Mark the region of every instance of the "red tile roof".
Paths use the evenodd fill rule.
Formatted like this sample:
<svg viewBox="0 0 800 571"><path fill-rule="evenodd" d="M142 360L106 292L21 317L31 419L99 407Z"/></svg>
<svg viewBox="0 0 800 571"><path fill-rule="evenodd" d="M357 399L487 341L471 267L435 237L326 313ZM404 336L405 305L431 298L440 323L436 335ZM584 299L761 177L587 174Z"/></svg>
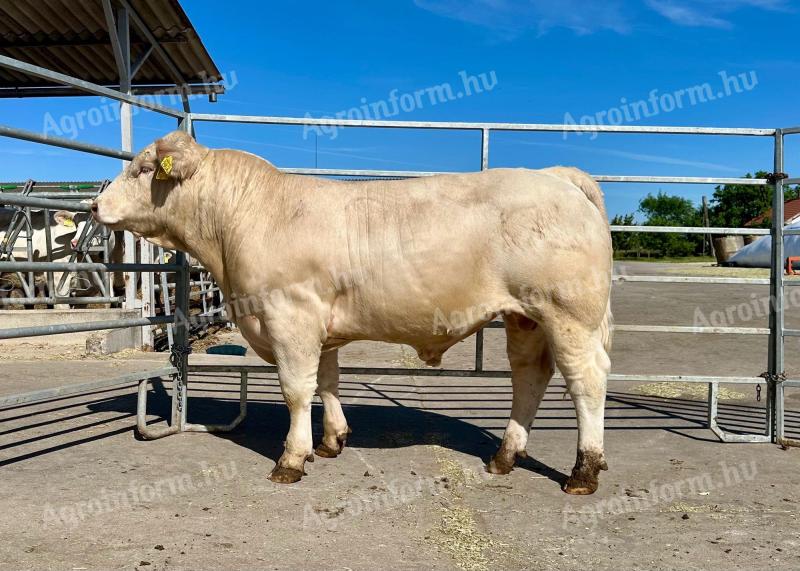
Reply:
<svg viewBox="0 0 800 571"><path fill-rule="evenodd" d="M784 206L784 223L786 223L800 214L800 198L785 201ZM771 208L762 214L745 223L746 227L754 226L762 223L763 221L771 219L772 212Z"/></svg>

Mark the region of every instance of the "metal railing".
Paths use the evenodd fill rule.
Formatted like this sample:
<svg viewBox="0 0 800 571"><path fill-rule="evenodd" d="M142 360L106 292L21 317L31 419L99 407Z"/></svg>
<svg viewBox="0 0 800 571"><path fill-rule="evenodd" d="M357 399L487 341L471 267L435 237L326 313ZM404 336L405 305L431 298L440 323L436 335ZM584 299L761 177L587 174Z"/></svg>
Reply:
<svg viewBox="0 0 800 571"><path fill-rule="evenodd" d="M45 260L50 263L57 257L73 263L80 261L94 262L93 257L99 256L105 264L112 262L110 245L111 233L105 228L95 223L87 214L85 223L78 225L73 219L71 225L75 232L75 245L70 251L65 244L56 252L52 235L55 227L51 215L53 208L60 208L73 214L89 212L87 206L75 201L95 198L110 181L90 184L47 186L43 187L30 180L22 184L0 184L0 205L11 206L12 215L5 232L3 241L0 245L0 263L26 260L30 262ZM122 298L114 297L111 281L108 274L102 274L93 270L78 274L71 271L56 274L54 270L37 267L23 275L21 270L15 270L24 297L13 297L14 289L0 286L0 307L43 304L50 305L60 305L118 304ZM39 251L35 258L32 243L38 232L44 234L44 251ZM41 295L33 272L41 270L45 278L45 295ZM79 291L85 292L94 288L99 295L73 295ZM34 216L41 221L41 229L34 227ZM19 253L21 241L25 241L24 256ZM8 277L3 277L4 284L13 285ZM42 207L41 212L32 212L32 207ZM85 282L86 287L79 287L81 282ZM89 190L94 192L75 192ZM68 236L68 232L59 237Z"/></svg>
<svg viewBox="0 0 800 571"><path fill-rule="evenodd" d="M625 276L617 279L642 282L771 285L770 322L768 328L708 328L667 326L619 325L616 330L682 333L769 334L768 370L762 375L750 377L674 375L609 375L611 381L690 382L707 384L709 389L709 426L721 440L728 442L766 442L775 440L789 444L796 444L785 437L783 417L783 388L800 382L785 379L783 368L783 337L800 333L785 329L783 318L783 236L792 233L783 231L783 179L777 174L783 170L783 136L800 132L800 127L785 129L690 127L578 125L400 121L375 121L199 114L167 108L0 55L0 66L42 77L129 104L143 107L177 118L182 129L193 133L193 122L244 123L272 125L325 126L473 131L481 133L480 162L482 170L489 168L490 134L495 131L590 132L771 137L775 147L774 176L768 179L703 177L639 176L592 174L600 182L612 182L770 185L774 187L771 273L769 282L762 279L697 277ZM155 430L145 424L147 380L140 381L138 407L138 429L148 439L185 430L196 431L227 430L240 423L245 413L247 374L254 371L275 372L274 367L192 365L191 371L238 371L241 376L240 394L241 412L232 424L220 426L192 425L186 422L187 357L185 351L186 327L175 321L175 343L172 354L174 372L172 425L166 429ZM767 384L768 391L766 423L763 434L728 434L718 426L716 415L719 383L750 384ZM366 374L477 377L508 377L509 371L485 370L483 364L483 329L476 333L475 366L470 370L343 367L343 373ZM132 159L132 153L42 135L19 129L0 127L0 135L8 136L115 158ZM409 177L442 174L436 172L332 169L285 168L285 172L307 175L368 177ZM674 232L683 233L762 234L766 232L734 228L629 227L614 226L612 232ZM189 282L183 260L172 267L179 275L176 291L177 311L188 308ZM149 265L127 264L126 269L134 271L164 271L165 267L155 270ZM50 328L31 329L45 334Z"/></svg>
<svg viewBox="0 0 800 571"><path fill-rule="evenodd" d="M775 173L782 170L782 129L694 127L634 126L494 123L486 122L377 121L371 120L325 119L190 113L188 118L191 123L198 122L367 128L412 129L431 129L480 133L480 170L489 168L491 133L496 132L570 132L769 137L775 141ZM782 361L771 356L768 360L768 371L761 376L743 377L686 375L608 375L611 381L696 382L708 384L709 406L708 421L710 429L724 442L767 442L775 439L775 385L782 379L775 372L782 369ZM717 408L720 383L768 385L768 403L764 431L759 434L730 434L717 425ZM777 218L778 209L773 206L773 223L782 233L782 186L780 181L772 182L766 179L738 177L704 177L591 174L597 182L688 184L735 184L759 186L775 185L775 197L780 196L781 217ZM478 377L511 376L509 371L485 370L483 365L484 341L483 329L476 333L474 368L470 369L429 369L342 367L342 373L361 374ZM771 327L712 327L623 324L615 325L615 331L658 333L770 335L770 354L776 353L785 333L778 329L771 318ZM288 174L366 178L409 178L449 174L444 171L407 171L346 169L294 168L280 168ZM771 285L776 279L710 277L658 276L614 276L614 282L691 283L726 285ZM712 227L626 226L613 225L611 232L628 232L745 235L767 235L771 230L760 229ZM783 412L777 412L777 434L783 439ZM219 367L197 365L191 371L219 371ZM771 303L771 314L782 311L782 302ZM782 270L781 258L775 258L772 263ZM501 323L492 322L487 328L503 327ZM265 371L275 372L275 367L263 367ZM225 371L236 371L236 367L226 367ZM775 296L783 298L782 288Z"/></svg>

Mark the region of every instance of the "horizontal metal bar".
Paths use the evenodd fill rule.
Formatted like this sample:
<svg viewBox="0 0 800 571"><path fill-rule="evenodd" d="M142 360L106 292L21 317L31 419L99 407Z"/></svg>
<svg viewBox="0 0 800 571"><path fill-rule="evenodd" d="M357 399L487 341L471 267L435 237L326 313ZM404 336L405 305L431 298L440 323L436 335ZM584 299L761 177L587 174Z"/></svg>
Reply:
<svg viewBox="0 0 800 571"><path fill-rule="evenodd" d="M185 89L188 95L204 95L215 94L220 95L225 93L225 86L220 84L188 84L183 86L169 85L135 85L130 88L132 95L165 95L180 94L180 89ZM0 88L0 98L57 97L87 96L84 90L67 87L45 87L8 87ZM102 85L106 89L120 90L118 85Z"/></svg>
<svg viewBox="0 0 800 571"><path fill-rule="evenodd" d="M332 169L310 168L290 167L288 168L280 168L281 171L288 174L326 176L340 176L363 177L388 178L415 178L448 174L467 174L466 172L460 173L453 171L406 171L384 170L344 169Z"/></svg>
<svg viewBox="0 0 800 571"><path fill-rule="evenodd" d="M800 126L796 126L798 127L782 128L781 130L783 135L787 135L796 134L800 133Z"/></svg>
<svg viewBox="0 0 800 571"><path fill-rule="evenodd" d="M130 160L136 155L132 153L101 146L43 134L16 128L0 125L0 136L2 136L44 144L119 159Z"/></svg>
<svg viewBox="0 0 800 571"><path fill-rule="evenodd" d="M703 334L734 334L757 335L768 335L770 332L769 328L723 327L706 327L684 326L635 325L631 325L615 324L613 328L615 332L638 332L661 333L680 333Z"/></svg>
<svg viewBox="0 0 800 571"><path fill-rule="evenodd" d="M34 198L59 199L80 200L94 199L98 196L98 192L91 192L53 191L44 191L40 192L32 192L26 195L26 196ZM19 191L0 191L0 203L2 203L2 197L11 195L12 196L19 195Z"/></svg>
<svg viewBox="0 0 800 571"><path fill-rule="evenodd" d="M796 228L788 229L790 228L784 228L781 235L785 236L800 235L800 229Z"/></svg>
<svg viewBox="0 0 800 571"><path fill-rule="evenodd" d="M0 397L0 407L4 407L52 399L120 385L135 383L144 378L153 378L166 377L177 372L174 367L169 366L152 370L136 372L112 378L71 385L45 389Z"/></svg>
<svg viewBox="0 0 800 571"><path fill-rule="evenodd" d="M117 303L124 301L123 297L48 297L26 298L11 298L5 297L0 299L0 306L17 305L25 304L26 305L45 304L49 305L62 304L71 304L75 305Z"/></svg>
<svg viewBox="0 0 800 571"><path fill-rule="evenodd" d="M633 282L656 283L691 283L714 284L728 284L769 285L770 281L769 278L738 278L716 277L692 276L655 276L633 275L613 275L612 280L616 282Z"/></svg>
<svg viewBox="0 0 800 571"><path fill-rule="evenodd" d="M784 185L795 185L800 184L800 178L789 178L783 180Z"/></svg>
<svg viewBox="0 0 800 571"><path fill-rule="evenodd" d="M445 122L423 121L392 121L325 118L297 117L257 116L220 114L189 113L193 121L227 122L282 125L308 125L354 127L401 128L452 130L536 131L557 132L589 132L671 134L696 134L752 136L773 136L776 129L699 127L664 126L606 125L552 124L485 122Z"/></svg>
<svg viewBox="0 0 800 571"><path fill-rule="evenodd" d="M766 179L730 177L686 177L664 176L650 176L628 175L623 176L607 175L591 175L598 182L626 182L649 183L701 184L715 184L719 185L734 184L757 186L763 186L768 184Z"/></svg>
<svg viewBox="0 0 800 571"><path fill-rule="evenodd" d="M511 372L507 370L485 370L481 371L454 369L416 369L373 367L340 367L341 374L361 375L368 375L454 377L505 378L511 377ZM761 377L721 376L667 375L652 375L616 374L612 373L608 377L608 381L635 382L682 382L744 384L766 384L766 380ZM189 372L200 372L219 373L223 372L276 373L278 368L270 365L232 365L194 364L190 363L188 367ZM555 378L564 379L559 373L555 373Z"/></svg>
<svg viewBox="0 0 800 571"><path fill-rule="evenodd" d="M113 100L125 102L135 106L152 110L176 118L182 118L187 114L183 111L171 108L118 91L104 87L67 75L2 55L0 55L0 66L35 77L74 87L93 95L103 96Z"/></svg>
<svg viewBox="0 0 800 571"><path fill-rule="evenodd" d="M61 324L4 329L0 329L0 340L71 333L145 326L162 323L172 323L176 320L174 315L164 316L97 321L73 324Z"/></svg>
<svg viewBox="0 0 800 571"><path fill-rule="evenodd" d="M234 323L231 319L223 315L215 314L217 315L192 315L189 320L193 324L204 324L227 323Z"/></svg>
<svg viewBox="0 0 800 571"><path fill-rule="evenodd" d="M783 329L783 336L792 337L800 337L800 330L792 329Z"/></svg>
<svg viewBox="0 0 800 571"><path fill-rule="evenodd" d="M61 209L82 212L91 212L91 205L78 202L45 198L37 198L15 194L2 193L0 196L0 204L19 206L27 206L45 208L56 210ZM2 130L0 127L0 135Z"/></svg>
<svg viewBox="0 0 800 571"><path fill-rule="evenodd" d="M694 234L738 235L769 235L771 230L762 228L752 228L754 229L742 228L710 227L689 227L667 226L644 226L622 225L610 225L611 232L648 233L671 233Z"/></svg>
<svg viewBox="0 0 800 571"><path fill-rule="evenodd" d="M0 265L0 272L14 272L59 271L64 272L97 271L122 272L130 271L143 272L177 272L184 271L184 267L179 265L161 264L146 264L104 263L100 262L94 263L46 262L12 261L2 261Z"/></svg>
<svg viewBox="0 0 800 571"><path fill-rule="evenodd" d="M415 178L449 174L469 174L450 171L405 171L383 170L333 169L289 167L280 169L283 173L302 175L359 177L388 178ZM693 177L620 175L590 175L599 182L652 183L701 184L739 184L762 185L766 184L766 179Z"/></svg>

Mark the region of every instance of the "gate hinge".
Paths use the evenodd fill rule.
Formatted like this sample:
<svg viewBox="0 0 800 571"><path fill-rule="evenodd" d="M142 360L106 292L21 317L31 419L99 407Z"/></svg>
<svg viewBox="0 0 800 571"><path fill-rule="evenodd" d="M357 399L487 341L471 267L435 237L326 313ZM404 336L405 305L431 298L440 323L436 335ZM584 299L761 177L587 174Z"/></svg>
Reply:
<svg viewBox="0 0 800 571"><path fill-rule="evenodd" d="M789 178L787 174L782 172L778 172L776 173L768 173L766 176L766 180L771 184L775 184L779 181L784 179Z"/></svg>

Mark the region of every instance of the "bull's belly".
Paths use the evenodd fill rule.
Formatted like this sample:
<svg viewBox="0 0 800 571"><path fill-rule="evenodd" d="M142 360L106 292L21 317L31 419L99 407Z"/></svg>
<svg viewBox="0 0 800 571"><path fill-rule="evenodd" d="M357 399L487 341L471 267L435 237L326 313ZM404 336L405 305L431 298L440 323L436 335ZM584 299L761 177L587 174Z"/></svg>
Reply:
<svg viewBox="0 0 800 571"><path fill-rule="evenodd" d="M400 304L385 304L379 307L371 307L351 303L348 307L341 307L345 304L334 304L333 312L328 325L328 343L334 346L357 340L366 340L409 345L416 350L421 360L432 366L438 365L444 353L455 344L474 333L498 315L509 312L516 313L521 310L515 300L502 298L484 302L415 306Z"/></svg>

